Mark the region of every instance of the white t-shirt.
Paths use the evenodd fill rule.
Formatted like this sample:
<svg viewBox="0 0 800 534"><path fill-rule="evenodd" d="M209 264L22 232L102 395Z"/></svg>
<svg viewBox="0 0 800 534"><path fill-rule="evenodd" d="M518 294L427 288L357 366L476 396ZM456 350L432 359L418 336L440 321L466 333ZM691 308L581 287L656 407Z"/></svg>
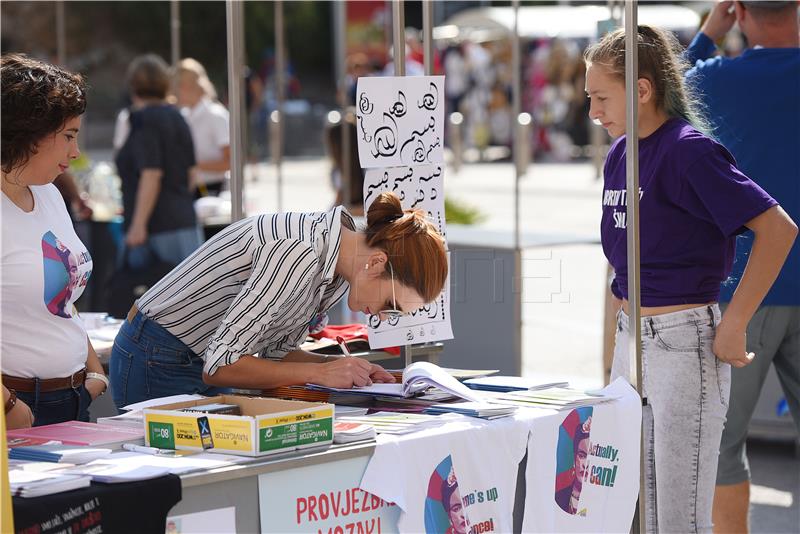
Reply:
<svg viewBox="0 0 800 534"><path fill-rule="evenodd" d="M195 150L195 158L197 163L220 160L223 156L223 148L230 145L229 134L229 112L223 105L208 98L204 98L192 108L182 108L181 111L190 128ZM222 182L226 176L225 172L218 173L203 171L198 171L197 176L198 183L215 183Z"/></svg>
<svg viewBox="0 0 800 534"><path fill-rule="evenodd" d="M379 434L375 450L361 481L360 488L398 506L402 511L398 523L399 532L459 534L463 532L512 532L514 502L522 497L516 494L517 475L528 441L529 414L520 412L513 417L491 421L461 418L440 426L401 436Z"/></svg>
<svg viewBox="0 0 800 534"><path fill-rule="evenodd" d="M60 193L54 185L30 186L34 199L34 210L26 213L2 193L2 259L0 275L2 302L0 321L0 350L3 374L27 378L38 377L43 379L69 376L85 366L88 351L86 331L74 305L84 289L92 271L92 260L86 248L76 234Z"/></svg>

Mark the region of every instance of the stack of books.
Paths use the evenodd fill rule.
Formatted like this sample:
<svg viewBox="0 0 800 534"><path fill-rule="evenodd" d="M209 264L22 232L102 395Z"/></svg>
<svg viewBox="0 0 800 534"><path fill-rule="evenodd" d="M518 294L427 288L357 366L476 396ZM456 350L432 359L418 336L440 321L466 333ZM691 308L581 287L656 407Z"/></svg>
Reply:
<svg viewBox="0 0 800 534"><path fill-rule="evenodd" d="M454 413L476 418L489 419L495 419L510 416L516 411L516 407L506 405L483 402L455 402L457 403L437 404L425 409L425 413L436 415L448 413Z"/></svg>
<svg viewBox="0 0 800 534"><path fill-rule="evenodd" d="M531 390L538 390L559 387L568 387L568 382L553 382L545 383L529 378L510 376L488 376L486 377L468 379L464 381L465 385L472 389L484 391L499 392L505 392Z"/></svg>
<svg viewBox="0 0 800 534"><path fill-rule="evenodd" d="M16 447L9 450L9 459L24 460L36 462L50 462L76 464L80 464L87 463L96 459L105 457L111 454L112 449L108 448L94 448L65 445L49 444L51 445L40 445Z"/></svg>
<svg viewBox="0 0 800 534"><path fill-rule="evenodd" d="M64 474L57 472L40 472L15 469L8 472L11 494L20 497L35 497L68 491L89 486L91 482L91 477L83 475Z"/></svg>
<svg viewBox="0 0 800 534"><path fill-rule="evenodd" d="M591 393L574 389L559 387L540 390L515 391L507 393L497 393L489 402L510 406L545 408L563 410L599 404L614 400L614 397L605 396L598 393Z"/></svg>
<svg viewBox="0 0 800 534"><path fill-rule="evenodd" d="M370 415L359 416L337 417L336 422L348 422L362 424L374 428L375 432L379 434L394 434L396 435L405 434L441 424L447 420L443 417L427 414L384 412L378 412Z"/></svg>
<svg viewBox="0 0 800 534"><path fill-rule="evenodd" d="M125 443L144 444L144 426L132 427L101 425L93 423L77 421L68 421L60 423L24 429L11 430L6 433L9 441L20 439L23 443L15 442L21 445L28 445L37 443L25 442L25 439L39 441L43 440L50 441L56 441L66 445L95 446L102 446L112 449L118 449Z"/></svg>
<svg viewBox="0 0 800 534"><path fill-rule="evenodd" d="M374 427L369 425L356 422L349 422L337 420L334 424L334 435L333 439L334 443L348 443L365 440L374 439L376 435Z"/></svg>

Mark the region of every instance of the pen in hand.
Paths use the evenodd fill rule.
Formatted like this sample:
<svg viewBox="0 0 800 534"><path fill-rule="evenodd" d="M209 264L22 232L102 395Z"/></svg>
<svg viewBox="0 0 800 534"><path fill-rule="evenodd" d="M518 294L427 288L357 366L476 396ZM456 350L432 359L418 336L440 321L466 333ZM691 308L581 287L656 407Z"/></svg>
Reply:
<svg viewBox="0 0 800 534"><path fill-rule="evenodd" d="M352 356L352 355L346 345L344 338L342 336L338 336L337 335L336 340L338 344L341 349L344 356L348 357Z"/></svg>
<svg viewBox="0 0 800 534"><path fill-rule="evenodd" d="M337 335L336 340L339 346L342 351L344 357L353 357L348 348L343 337ZM368 380L367 386L372 386L372 380Z"/></svg>

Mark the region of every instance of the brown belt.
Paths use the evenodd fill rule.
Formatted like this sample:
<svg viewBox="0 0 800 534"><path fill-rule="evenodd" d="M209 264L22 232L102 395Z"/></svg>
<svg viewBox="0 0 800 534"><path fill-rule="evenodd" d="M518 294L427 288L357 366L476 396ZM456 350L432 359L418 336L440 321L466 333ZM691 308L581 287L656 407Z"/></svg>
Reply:
<svg viewBox="0 0 800 534"><path fill-rule="evenodd" d="M38 380L40 392L47 392L68 389L74 389L80 387L84 382L86 378L86 369L84 368L70 376L61 378L41 379ZM37 379L31 378L25 378L3 375L2 382L7 388L23 392L35 392Z"/></svg>
<svg viewBox="0 0 800 534"><path fill-rule="evenodd" d="M132 324L133 320L138 312L138 307L134 304L129 311L127 315L127 320L129 324Z"/></svg>

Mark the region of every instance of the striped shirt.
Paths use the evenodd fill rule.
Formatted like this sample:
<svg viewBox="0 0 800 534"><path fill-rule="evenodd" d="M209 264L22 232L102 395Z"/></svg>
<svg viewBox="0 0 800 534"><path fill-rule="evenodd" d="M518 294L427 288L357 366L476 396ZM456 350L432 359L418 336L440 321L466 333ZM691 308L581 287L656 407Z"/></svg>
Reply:
<svg viewBox="0 0 800 534"><path fill-rule="evenodd" d="M301 344L308 333L310 323L319 313L324 313L346 293L349 284L334 272L340 249L342 224L354 230L353 219L341 206L327 212L270 214L250 217L232 224L213 237L137 300L137 309L178 338L205 361L204 371L211 375L221 366L233 364L243 355L259 353L260 357L281 358Z"/></svg>

